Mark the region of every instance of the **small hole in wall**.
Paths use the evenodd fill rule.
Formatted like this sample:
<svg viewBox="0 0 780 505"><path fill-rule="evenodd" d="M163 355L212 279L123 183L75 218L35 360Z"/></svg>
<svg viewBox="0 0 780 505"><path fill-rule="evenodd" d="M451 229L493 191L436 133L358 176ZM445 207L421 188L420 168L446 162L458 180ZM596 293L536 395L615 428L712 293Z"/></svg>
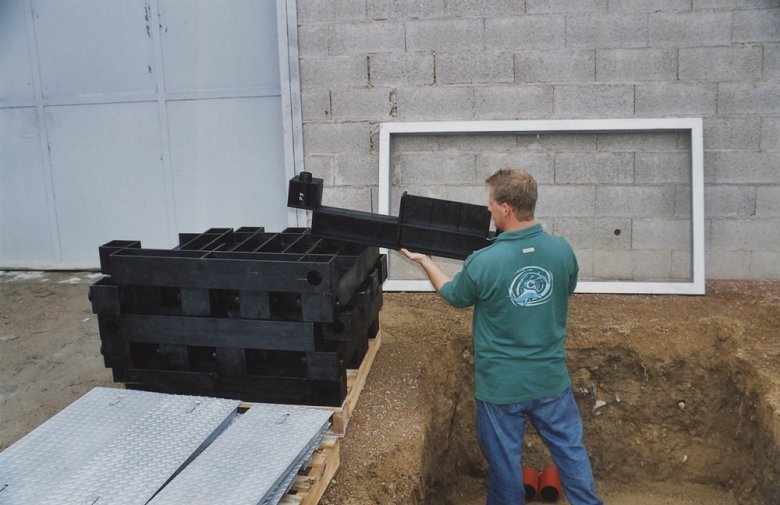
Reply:
<svg viewBox="0 0 780 505"><path fill-rule="evenodd" d="M621 230L620 229L616 229L615 228L614 233L615 236L619 236L621 234Z"/></svg>

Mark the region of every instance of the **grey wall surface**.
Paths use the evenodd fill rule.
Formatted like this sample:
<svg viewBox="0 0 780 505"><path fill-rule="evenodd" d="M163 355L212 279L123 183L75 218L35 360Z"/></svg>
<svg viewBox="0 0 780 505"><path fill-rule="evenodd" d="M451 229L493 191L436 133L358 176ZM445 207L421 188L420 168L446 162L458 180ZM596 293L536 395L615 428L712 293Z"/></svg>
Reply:
<svg viewBox="0 0 780 505"><path fill-rule="evenodd" d="M706 278L780 279L780 1L776 0L518 0L435 0L423 2L388 0L297 0L305 167L326 182L324 204L363 210L377 209L378 159L378 124L387 121L689 117L704 118ZM493 170L505 166L526 168L540 180L539 218L547 230L568 237L577 250L585 279L682 280L690 275L689 147L686 137L676 134L532 135L444 137L412 136L393 141L393 190L477 203L487 199L482 180ZM408 279L400 262L394 262L394 276Z"/></svg>
<svg viewBox="0 0 780 505"><path fill-rule="evenodd" d="M1 0L0 5L0 268L81 268L98 266L98 246L114 239L142 240L144 247L174 247L179 232L201 232L210 227L266 226L271 231L287 227L286 189L276 0L129 0L106 2L99 0Z"/></svg>

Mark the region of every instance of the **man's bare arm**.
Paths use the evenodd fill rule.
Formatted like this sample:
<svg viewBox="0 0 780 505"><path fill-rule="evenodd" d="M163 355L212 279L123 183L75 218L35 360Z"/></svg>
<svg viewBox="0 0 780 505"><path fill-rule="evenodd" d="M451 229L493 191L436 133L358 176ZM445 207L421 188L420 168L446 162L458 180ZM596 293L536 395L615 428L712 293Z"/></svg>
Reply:
<svg viewBox="0 0 780 505"><path fill-rule="evenodd" d="M412 252L402 248L400 251L406 257L422 266L423 268L437 292L441 289L442 286L451 280L451 277L444 273L438 265L433 261L431 257L420 253Z"/></svg>

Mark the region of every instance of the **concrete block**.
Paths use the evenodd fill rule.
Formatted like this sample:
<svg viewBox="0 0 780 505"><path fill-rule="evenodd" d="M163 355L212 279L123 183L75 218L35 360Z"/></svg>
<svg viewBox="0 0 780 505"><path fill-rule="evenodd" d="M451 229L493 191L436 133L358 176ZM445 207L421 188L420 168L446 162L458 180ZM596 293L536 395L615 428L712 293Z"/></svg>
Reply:
<svg viewBox="0 0 780 505"><path fill-rule="evenodd" d="M556 153L555 158L555 184L625 184L634 182L634 153Z"/></svg>
<svg viewBox="0 0 780 505"><path fill-rule="evenodd" d="M530 174L534 177L538 184L550 184L554 183L554 156L549 153L523 152L506 152L502 153L482 153L477 155L476 162L476 178L483 181L498 170L507 168L514 169L521 169Z"/></svg>
<svg viewBox="0 0 780 505"><path fill-rule="evenodd" d="M486 184L482 183L477 185L445 185L436 187L430 196L436 198L485 206L487 206L489 190Z"/></svg>
<svg viewBox="0 0 780 505"><path fill-rule="evenodd" d="M379 158L378 154L358 153L351 153L347 154L341 154L333 156L334 176L334 185L339 186L378 186L379 182L378 177Z"/></svg>
<svg viewBox="0 0 780 505"><path fill-rule="evenodd" d="M610 117L629 117L634 115L634 86L630 85L556 85L554 89L554 116L559 117L570 118L593 117L605 118Z"/></svg>
<svg viewBox="0 0 780 505"><path fill-rule="evenodd" d="M780 44L764 44L763 47L764 52L763 65L763 70L762 74L765 80L780 80Z"/></svg>
<svg viewBox="0 0 780 505"><path fill-rule="evenodd" d="M566 25L564 16L523 16L517 17L489 18L485 20L485 49L490 50L520 50L543 49L563 49L566 45Z"/></svg>
<svg viewBox="0 0 780 505"><path fill-rule="evenodd" d="M777 7L780 3L776 0L693 0L692 6L693 10L716 9L733 9L736 7L743 9L759 8L766 7Z"/></svg>
<svg viewBox="0 0 780 505"><path fill-rule="evenodd" d="M760 218L766 217L775 218L780 218L780 186L760 186L757 188L756 203L756 216Z"/></svg>
<svg viewBox="0 0 780 505"><path fill-rule="evenodd" d="M648 24L648 44L652 47L661 47L665 46L680 47L723 45L729 45L731 41L731 12L707 12L698 11L689 13L675 12L649 13Z"/></svg>
<svg viewBox="0 0 780 505"><path fill-rule="evenodd" d="M691 178L691 171L690 154L682 152L638 152L635 156L635 181L639 184L682 184L689 185Z"/></svg>
<svg viewBox="0 0 780 505"><path fill-rule="evenodd" d="M599 151L641 151L678 150L678 133L673 133L644 131L642 132L628 132L622 133L618 132L602 133L596 134L598 144L597 145Z"/></svg>
<svg viewBox="0 0 780 505"><path fill-rule="evenodd" d="M368 85L368 68L366 56L361 55L355 56L308 57L299 59L301 85L302 89L345 87L359 87Z"/></svg>
<svg viewBox="0 0 780 505"><path fill-rule="evenodd" d="M317 0L300 2L296 3L298 23L303 24L310 22L341 21L366 20L366 4L365 0L350 0L316 1Z"/></svg>
<svg viewBox="0 0 780 505"><path fill-rule="evenodd" d="M717 159L721 151L707 151L705 150L703 158L704 158L704 165L703 169L704 183L707 184L712 184L716 183L717 165L718 164Z"/></svg>
<svg viewBox="0 0 780 505"><path fill-rule="evenodd" d="M743 81L760 79L762 74L762 48L758 46L740 46L736 47L711 47L679 48L679 79L686 81Z"/></svg>
<svg viewBox="0 0 780 505"><path fill-rule="evenodd" d="M690 10L691 4L690 0L610 0L609 5L610 12L620 13L639 12L678 11L686 11Z"/></svg>
<svg viewBox="0 0 780 505"><path fill-rule="evenodd" d="M675 188L671 186L596 186L596 195L595 216L629 217L636 218L646 217L651 218L670 217L674 216Z"/></svg>
<svg viewBox="0 0 780 505"><path fill-rule="evenodd" d="M703 123L703 141L708 150L718 150L735 149L746 150L759 150L759 139L763 139L761 128L761 119L757 117L718 117L716 118L707 118Z"/></svg>
<svg viewBox="0 0 780 505"><path fill-rule="evenodd" d="M710 163L715 175L715 182L720 183L753 184L780 184L780 151L749 152L733 151L714 152L710 158Z"/></svg>
<svg viewBox="0 0 780 505"><path fill-rule="evenodd" d="M369 55L370 84L377 86L403 85L407 86L418 85L429 85L434 83L434 56L430 53L380 53Z"/></svg>
<svg viewBox="0 0 780 505"><path fill-rule="evenodd" d="M752 277L750 269L751 255L750 251L726 251L713 249L709 249L705 256L705 275L707 279L748 279Z"/></svg>
<svg viewBox="0 0 780 505"><path fill-rule="evenodd" d="M593 81L595 76L595 51L588 49L578 50L523 51L515 54L515 80L519 83L524 82L528 83L539 82L584 82Z"/></svg>
<svg viewBox="0 0 780 505"><path fill-rule="evenodd" d="M760 138L760 146L761 150L780 150L780 117L765 117L761 119Z"/></svg>
<svg viewBox="0 0 780 505"><path fill-rule="evenodd" d="M377 121L384 121L393 117L395 102L394 90L386 88L352 88L354 89L337 90L331 91L332 114L334 119L363 119Z"/></svg>
<svg viewBox="0 0 780 505"><path fill-rule="evenodd" d="M716 84L695 84L681 83L677 84L665 83L640 84L636 86L636 115L647 117L670 116L678 117L687 115L704 116L714 115L716 111L718 96Z"/></svg>
<svg viewBox="0 0 780 505"><path fill-rule="evenodd" d="M358 23L340 23L331 25L329 30L328 41L329 54L334 55L361 54L381 52L405 52L405 28L403 23L392 22L369 21Z"/></svg>
<svg viewBox="0 0 780 505"><path fill-rule="evenodd" d="M297 34L298 36L298 53L299 57L325 56L328 54L328 39L329 23L321 23L309 22L298 26Z"/></svg>
<svg viewBox="0 0 780 505"><path fill-rule="evenodd" d="M520 15L524 14L524 5L516 0L484 0L480 1L468 0L447 0L445 6L445 17L492 17L497 16Z"/></svg>
<svg viewBox="0 0 780 505"><path fill-rule="evenodd" d="M580 186L538 185L538 196L536 212L537 216L541 218L548 217L574 217L593 216L594 214L596 201L595 194L595 186Z"/></svg>
<svg viewBox="0 0 780 505"><path fill-rule="evenodd" d="M471 50L484 47L484 25L482 19L473 19L420 20L408 21L406 25L406 51L444 51Z"/></svg>
<svg viewBox="0 0 780 505"><path fill-rule="evenodd" d="M689 251L672 251L671 281L692 281L693 276L691 252Z"/></svg>
<svg viewBox="0 0 780 505"><path fill-rule="evenodd" d="M748 278L764 280L776 280L780 279L780 253L776 252L753 251L751 255L750 270L751 276Z"/></svg>
<svg viewBox="0 0 780 505"><path fill-rule="evenodd" d="M430 121L437 120L466 120L473 119L474 101L473 91L466 87L446 86L431 86L415 88L401 88L397 90L398 119L407 121L412 120Z"/></svg>
<svg viewBox="0 0 780 505"><path fill-rule="evenodd" d="M419 151L431 151L438 150L439 144L442 137L437 135L420 134L416 135L410 134L395 134L391 136L391 149L393 153L399 153Z"/></svg>
<svg viewBox="0 0 780 505"><path fill-rule="evenodd" d="M668 281L671 277L671 251L609 251L595 250L593 261L593 274L599 280L662 281Z"/></svg>
<svg viewBox="0 0 780 505"><path fill-rule="evenodd" d="M330 154L368 152L370 145L370 128L368 123L360 122L351 122L347 123L304 123L303 130L304 149L307 155L312 154Z"/></svg>
<svg viewBox="0 0 780 505"><path fill-rule="evenodd" d="M736 186L724 185L709 185L705 187L704 196L705 218L710 219L733 218L746 218L756 215L756 187L741 185Z"/></svg>
<svg viewBox="0 0 780 505"><path fill-rule="evenodd" d="M735 251L744 250L756 251L775 252L780 251L780 220L776 219L714 219L712 223L712 234L711 249Z"/></svg>
<svg viewBox="0 0 780 505"><path fill-rule="evenodd" d="M582 218L558 218L554 219L556 235L565 237L575 249L627 250L631 249L631 239L632 233L631 220L626 218L604 218L584 217Z"/></svg>
<svg viewBox="0 0 780 505"><path fill-rule="evenodd" d="M632 220L631 248L635 250L661 250L690 251L692 247L691 230L691 220L677 219L667 219L649 218L647 219L636 219Z"/></svg>
<svg viewBox="0 0 780 505"><path fill-rule="evenodd" d="M324 185L327 186L332 186L334 183L334 155L305 155L304 160L305 170L313 174L314 177L323 179Z"/></svg>
<svg viewBox="0 0 780 505"><path fill-rule="evenodd" d="M548 85L527 85L517 86L508 85L504 86L487 86L474 88L474 111L476 119L525 119L549 117L553 112L553 87Z"/></svg>
<svg viewBox="0 0 780 505"><path fill-rule="evenodd" d="M406 192L413 195L433 198L472 203L485 206L487 201L487 186L483 184L470 183L466 184L461 184L456 181L451 181L441 180L436 183L426 184L400 184L392 188L391 201L391 214L397 214L400 206L400 200L403 193Z"/></svg>
<svg viewBox="0 0 780 505"><path fill-rule="evenodd" d="M399 185L405 186L432 184L475 183L475 155L467 153L435 153L426 153L404 154L400 155L393 174L398 176Z"/></svg>
<svg viewBox="0 0 780 505"><path fill-rule="evenodd" d="M309 121L326 120L331 119L332 115L330 94L329 90L322 88L314 88L310 90L306 89L301 91L301 101L302 117L303 121Z"/></svg>
<svg viewBox="0 0 780 505"><path fill-rule="evenodd" d="M409 19L435 17L442 17L444 13L444 0L432 0L421 2L414 0L366 0L368 18L373 20L394 19Z"/></svg>
<svg viewBox="0 0 780 505"><path fill-rule="evenodd" d="M768 114L780 113L780 102L777 98L780 94L780 82L759 82L755 83L722 83L718 85L718 115Z"/></svg>
<svg viewBox="0 0 780 505"><path fill-rule="evenodd" d="M735 10L733 13L733 38L734 42L742 43L747 42L777 42L780 38L780 8L767 9L745 10Z"/></svg>
<svg viewBox="0 0 780 505"><path fill-rule="evenodd" d="M597 150L598 135L591 133L569 133L562 132L558 133L525 133L517 135L518 148L539 151L554 151L589 152Z"/></svg>
<svg viewBox="0 0 780 505"><path fill-rule="evenodd" d="M526 0L526 13L531 14L571 13L603 13L607 12L608 4L607 0Z"/></svg>
<svg viewBox="0 0 780 505"><path fill-rule="evenodd" d="M690 187L677 186L675 189L674 216L676 218L682 218L691 217L692 213L692 200Z"/></svg>
<svg viewBox="0 0 780 505"><path fill-rule="evenodd" d="M643 16L612 14L602 16L582 15L572 15L566 17L566 47L580 48L584 47L591 48L618 47L647 47L648 33L647 19Z"/></svg>
<svg viewBox="0 0 780 505"><path fill-rule="evenodd" d="M631 48L627 49L604 49L596 51L596 80L604 82L647 81L674 81L677 77L677 53L675 49Z"/></svg>
<svg viewBox="0 0 780 505"><path fill-rule="evenodd" d="M435 57L435 66L436 82L442 84L500 83L502 82L514 82L514 66L513 55L509 53L500 53L480 51L465 51L453 53L437 53Z"/></svg>
<svg viewBox="0 0 780 505"><path fill-rule="evenodd" d="M466 134L455 134L438 136L439 140L438 149L442 151L450 150L476 152L478 153L488 151L494 152L498 151L517 150L516 134L510 133L468 133Z"/></svg>
<svg viewBox="0 0 780 505"><path fill-rule="evenodd" d="M403 185L397 185L392 188L391 201L391 214L398 215L400 204L400 198L404 192L414 195L467 203L486 207L488 200L488 187L483 183L460 183L457 181L440 180L435 183Z"/></svg>
<svg viewBox="0 0 780 505"><path fill-rule="evenodd" d="M578 263L579 268L578 279L580 281L592 281L596 280L593 273L593 251L588 249L574 248L575 253Z"/></svg>
<svg viewBox="0 0 780 505"><path fill-rule="evenodd" d="M378 187L374 186L337 186L325 188L323 192L322 204L326 206L336 207L367 212L376 212L378 208Z"/></svg>

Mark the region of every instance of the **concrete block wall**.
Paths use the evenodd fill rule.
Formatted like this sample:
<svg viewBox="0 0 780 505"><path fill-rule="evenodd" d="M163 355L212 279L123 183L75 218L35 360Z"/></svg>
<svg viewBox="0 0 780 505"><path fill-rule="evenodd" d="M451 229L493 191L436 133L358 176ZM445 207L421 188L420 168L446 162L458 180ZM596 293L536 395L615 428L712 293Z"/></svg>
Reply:
<svg viewBox="0 0 780 505"><path fill-rule="evenodd" d="M379 123L391 121L677 117L704 118L706 269L707 278L780 279L780 0L429 0L297 0L305 168L326 180L325 204L370 211L377 209ZM577 249L585 279L682 280L690 275L690 237L689 140L678 134L620 135L398 136L393 142L393 194L408 192L476 203L485 203L484 178L499 167L520 166L536 175L541 187L538 218L549 231L566 236ZM412 278L401 262L392 261L393 277Z"/></svg>

